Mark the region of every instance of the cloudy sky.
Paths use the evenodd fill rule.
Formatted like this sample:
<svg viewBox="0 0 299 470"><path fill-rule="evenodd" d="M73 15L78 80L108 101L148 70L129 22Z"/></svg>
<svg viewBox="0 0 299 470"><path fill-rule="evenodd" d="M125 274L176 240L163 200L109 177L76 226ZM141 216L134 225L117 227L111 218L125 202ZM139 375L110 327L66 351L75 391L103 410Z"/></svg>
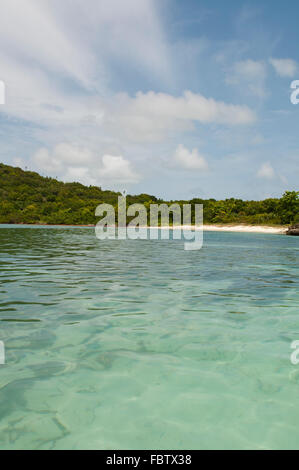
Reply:
<svg viewBox="0 0 299 470"><path fill-rule="evenodd" d="M298 21L299 7L297 3L272 0L243 2L238 0L65 0L0 0L0 78L6 86L6 102L0 106L0 161L68 181L75 181L115 189L126 189L131 193L145 192L168 199L202 197L238 197L255 199L281 195L285 189L299 189L299 107L290 102L292 80L299 80L299 42Z"/></svg>

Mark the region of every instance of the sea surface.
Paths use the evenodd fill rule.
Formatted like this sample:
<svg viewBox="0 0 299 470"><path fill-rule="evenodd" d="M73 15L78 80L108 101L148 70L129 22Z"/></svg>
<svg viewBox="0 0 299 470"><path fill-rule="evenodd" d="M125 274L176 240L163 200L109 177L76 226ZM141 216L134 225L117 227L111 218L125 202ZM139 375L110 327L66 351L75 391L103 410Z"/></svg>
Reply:
<svg viewBox="0 0 299 470"><path fill-rule="evenodd" d="M93 228L0 226L0 340L5 343L6 363L0 366L0 449L299 449L299 365L291 364L292 342L299 339L299 296L298 281L299 239L280 235L212 232L205 232L203 249L199 251L185 251L182 240L97 240Z"/></svg>

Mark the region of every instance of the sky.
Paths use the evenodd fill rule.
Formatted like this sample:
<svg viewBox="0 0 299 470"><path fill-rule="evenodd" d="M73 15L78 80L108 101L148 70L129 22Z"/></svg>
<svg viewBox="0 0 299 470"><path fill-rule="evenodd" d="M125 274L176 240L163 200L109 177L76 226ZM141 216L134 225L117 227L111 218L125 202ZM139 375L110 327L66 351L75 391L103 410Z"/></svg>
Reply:
<svg viewBox="0 0 299 470"><path fill-rule="evenodd" d="M298 25L299 5L297 1L267 0L260 1L224 0L2 0L0 4L0 82L5 84L5 103L0 105L0 161L64 181L78 181L84 184L100 186L104 189L125 190L132 194L147 193L166 199L225 198L262 199L268 197L280 197L285 190L299 190L299 106L291 102L292 82L299 79L299 34Z"/></svg>

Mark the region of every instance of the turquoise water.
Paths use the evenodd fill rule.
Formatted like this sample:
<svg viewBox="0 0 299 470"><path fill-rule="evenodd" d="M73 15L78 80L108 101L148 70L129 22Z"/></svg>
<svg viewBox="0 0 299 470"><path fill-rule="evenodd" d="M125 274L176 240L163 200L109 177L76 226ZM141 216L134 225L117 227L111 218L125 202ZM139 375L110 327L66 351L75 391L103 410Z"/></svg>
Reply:
<svg viewBox="0 0 299 470"><path fill-rule="evenodd" d="M291 342L299 339L299 305L298 272L299 239L276 235L205 232L203 250L186 252L181 241L98 241L90 228L1 227L0 231L0 339L6 343L6 364L0 367L0 449L7 449L276 449L299 448L299 367L291 364Z"/></svg>

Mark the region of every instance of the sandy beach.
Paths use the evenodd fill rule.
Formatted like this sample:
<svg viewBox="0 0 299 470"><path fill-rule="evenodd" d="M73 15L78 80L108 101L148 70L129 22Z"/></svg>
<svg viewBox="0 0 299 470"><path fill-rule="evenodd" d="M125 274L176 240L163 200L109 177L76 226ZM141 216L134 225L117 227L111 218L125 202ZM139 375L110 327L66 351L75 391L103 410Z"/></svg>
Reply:
<svg viewBox="0 0 299 470"><path fill-rule="evenodd" d="M285 234L287 230L287 228L282 226L275 227L269 226L262 226L240 225L220 225L222 226L214 225L204 225L204 231L217 231L240 232L247 232L260 233L281 234Z"/></svg>
<svg viewBox="0 0 299 470"><path fill-rule="evenodd" d="M284 226L266 226L260 225L230 224L225 225L209 224L203 224L203 231L233 232L256 233L282 234L286 234L288 227ZM85 225L53 224L12 224L10 226L28 227L36 227L40 226L44 227L48 227L85 228L95 228L97 225L89 224ZM168 230L166 229L173 230L175 229L180 230L191 230L198 231L202 230L202 227L198 226L196 227L192 225L181 225L179 226L162 226L158 227L152 226L141 227L139 228L155 229ZM0 225L5 226L9 228L10 224L0 224Z"/></svg>
<svg viewBox="0 0 299 470"><path fill-rule="evenodd" d="M209 224L203 226L203 230L206 231L232 232L257 233L286 234L287 228L283 226L279 226L273 227L275 226L249 225L241 225L243 224L235 225L231 224L225 225L207 225ZM201 227L196 227L188 225L184 225L175 227L169 227L169 229L193 230L201 230ZM160 227L162 229L167 229L168 227Z"/></svg>

